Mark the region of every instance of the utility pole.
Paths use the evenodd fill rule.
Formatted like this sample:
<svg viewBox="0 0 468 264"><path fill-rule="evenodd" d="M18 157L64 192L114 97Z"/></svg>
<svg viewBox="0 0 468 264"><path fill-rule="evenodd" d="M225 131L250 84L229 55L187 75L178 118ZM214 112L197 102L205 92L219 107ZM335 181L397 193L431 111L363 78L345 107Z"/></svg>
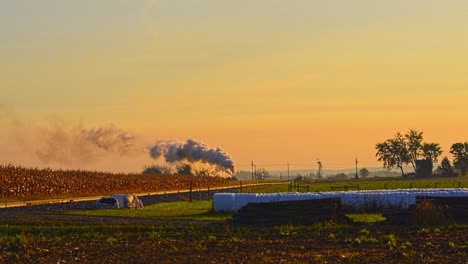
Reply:
<svg viewBox="0 0 468 264"><path fill-rule="evenodd" d="M288 183L290 180L290 175L289 162L287 162L287 167L288 179Z"/></svg>
<svg viewBox="0 0 468 264"><path fill-rule="evenodd" d="M257 180L257 166L258 165L254 164L255 172L255 180Z"/></svg>
<svg viewBox="0 0 468 264"><path fill-rule="evenodd" d="M252 181L254 181L254 163L255 162L251 161L251 171Z"/></svg>
<svg viewBox="0 0 468 264"><path fill-rule="evenodd" d="M357 155L355 161L356 166L355 179L359 179L358 170L358 162Z"/></svg>

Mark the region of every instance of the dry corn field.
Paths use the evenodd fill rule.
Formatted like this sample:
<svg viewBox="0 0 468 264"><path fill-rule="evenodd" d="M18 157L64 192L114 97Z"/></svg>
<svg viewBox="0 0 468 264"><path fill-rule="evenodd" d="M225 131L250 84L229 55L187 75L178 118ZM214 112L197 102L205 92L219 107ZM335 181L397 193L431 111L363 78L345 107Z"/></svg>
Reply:
<svg viewBox="0 0 468 264"><path fill-rule="evenodd" d="M118 174L92 171L70 170L58 170L29 168L7 165L0 165L0 198L4 199L31 198L45 198L61 196L71 196L98 195L122 192L132 192L137 193L189 189L191 177L193 181L193 188L203 188L228 185L230 182L228 179L219 177L203 177L175 176L169 175L165 176L137 174Z"/></svg>

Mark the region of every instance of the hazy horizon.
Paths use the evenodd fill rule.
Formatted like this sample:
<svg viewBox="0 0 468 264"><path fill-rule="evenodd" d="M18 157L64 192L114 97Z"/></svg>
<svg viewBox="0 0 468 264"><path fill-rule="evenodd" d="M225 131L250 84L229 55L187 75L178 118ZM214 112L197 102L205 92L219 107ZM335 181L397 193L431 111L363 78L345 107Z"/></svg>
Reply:
<svg viewBox="0 0 468 264"><path fill-rule="evenodd" d="M157 142L185 142L191 138L206 145L207 155L217 150L235 163L237 169L249 171L252 161L268 170L283 169L289 161L291 169L315 168L319 158L327 169L353 168L357 156L360 167L382 167L375 156L375 144L391 137L396 133L414 129L424 132L425 141L439 143L447 157L452 143L467 141L468 85L468 2L458 1L331 1L327 0L261 1L216 1L212 0L72 1L43 0L39 1L4 1L0 3L0 70L2 74L0 81L0 164L19 164L25 166L57 167L139 172L145 165L161 162L151 158L147 151ZM105 143L93 136L107 128Z"/></svg>

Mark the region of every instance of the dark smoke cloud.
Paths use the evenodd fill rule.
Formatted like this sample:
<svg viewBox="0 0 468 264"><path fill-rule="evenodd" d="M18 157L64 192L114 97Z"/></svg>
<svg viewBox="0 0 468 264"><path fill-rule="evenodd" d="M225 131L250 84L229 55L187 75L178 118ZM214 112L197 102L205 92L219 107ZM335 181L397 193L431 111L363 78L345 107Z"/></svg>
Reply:
<svg viewBox="0 0 468 264"><path fill-rule="evenodd" d="M235 174L235 165L233 160L230 155L220 148L212 148L205 144L191 139L189 139L184 143L173 141L160 141L149 148L149 154L154 160L163 157L166 162L171 163L185 162L192 163L202 163L211 165L231 175Z"/></svg>

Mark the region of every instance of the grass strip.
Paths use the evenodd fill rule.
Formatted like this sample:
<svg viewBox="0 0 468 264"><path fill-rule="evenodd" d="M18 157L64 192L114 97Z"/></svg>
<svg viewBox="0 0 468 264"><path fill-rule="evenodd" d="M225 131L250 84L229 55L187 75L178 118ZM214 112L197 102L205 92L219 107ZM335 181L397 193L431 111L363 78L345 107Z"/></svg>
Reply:
<svg viewBox="0 0 468 264"><path fill-rule="evenodd" d="M136 218L166 220L196 220L217 221L221 221L231 219L232 215L229 213L217 213L212 210L212 201L194 201L192 202L167 202L150 205L138 210L124 209L114 209L92 210L69 211L68 214L87 216L110 217L119 217Z"/></svg>

